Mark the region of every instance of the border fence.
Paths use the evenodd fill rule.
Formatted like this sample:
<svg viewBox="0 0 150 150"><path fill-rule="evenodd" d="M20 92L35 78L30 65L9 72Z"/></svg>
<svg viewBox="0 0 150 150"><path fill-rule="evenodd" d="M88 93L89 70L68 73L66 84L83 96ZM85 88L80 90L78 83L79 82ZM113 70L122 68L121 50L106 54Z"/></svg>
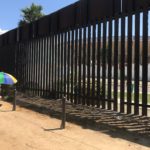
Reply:
<svg viewBox="0 0 150 150"><path fill-rule="evenodd" d="M150 107L150 95L148 77L150 74L148 65L150 60L148 28L150 1L148 0L80 0L73 4L55 12L27 25L14 29L0 36L0 70L14 74L18 80L18 89L25 91L29 91L34 95L43 96L47 98L59 98L66 96L68 100L75 104L79 104L102 108L128 114L143 115L148 115L148 110Z"/></svg>

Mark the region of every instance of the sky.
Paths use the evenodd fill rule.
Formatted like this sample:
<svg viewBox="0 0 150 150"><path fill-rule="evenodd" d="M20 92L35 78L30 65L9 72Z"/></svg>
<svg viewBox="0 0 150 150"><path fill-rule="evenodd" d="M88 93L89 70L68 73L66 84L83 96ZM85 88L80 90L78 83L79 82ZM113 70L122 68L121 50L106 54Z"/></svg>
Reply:
<svg viewBox="0 0 150 150"><path fill-rule="evenodd" d="M18 25L18 23L21 18L21 9L28 7L33 3L40 5L43 7L43 13L46 15L51 14L51 13L56 11L66 6L74 3L78 1L79 0L3 0L1 1L0 10L0 34L4 33L8 31L17 27ZM142 20L141 23L140 28L141 26L140 32L142 36ZM149 13L149 27L150 25L150 11ZM134 26L135 24L133 22L133 33L134 31ZM150 30L148 30L149 35L150 37ZM133 34L134 36L134 33Z"/></svg>
<svg viewBox="0 0 150 150"><path fill-rule="evenodd" d="M60 9L64 7L77 1L79 0L2 0L0 6L0 34L1 34L12 29L16 28L20 19L21 19L21 9L27 7L28 7L33 3L40 5L43 7L43 12L46 16L47 15Z"/></svg>

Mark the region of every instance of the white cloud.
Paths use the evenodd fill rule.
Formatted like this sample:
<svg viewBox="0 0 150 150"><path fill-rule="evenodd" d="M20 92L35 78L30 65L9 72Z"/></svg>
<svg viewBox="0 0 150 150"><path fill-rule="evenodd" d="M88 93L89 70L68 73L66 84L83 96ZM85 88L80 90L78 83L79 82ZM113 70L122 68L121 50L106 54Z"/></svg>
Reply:
<svg viewBox="0 0 150 150"><path fill-rule="evenodd" d="M4 30L0 29L0 35L8 31L9 30Z"/></svg>

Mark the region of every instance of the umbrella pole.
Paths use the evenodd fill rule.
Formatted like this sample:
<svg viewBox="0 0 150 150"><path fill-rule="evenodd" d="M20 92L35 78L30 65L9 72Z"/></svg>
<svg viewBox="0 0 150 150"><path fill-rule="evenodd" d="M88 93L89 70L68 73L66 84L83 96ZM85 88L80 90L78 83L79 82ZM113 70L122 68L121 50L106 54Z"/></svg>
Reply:
<svg viewBox="0 0 150 150"><path fill-rule="evenodd" d="M14 98L13 103L13 111L16 111L16 88L14 88L14 96L13 100Z"/></svg>

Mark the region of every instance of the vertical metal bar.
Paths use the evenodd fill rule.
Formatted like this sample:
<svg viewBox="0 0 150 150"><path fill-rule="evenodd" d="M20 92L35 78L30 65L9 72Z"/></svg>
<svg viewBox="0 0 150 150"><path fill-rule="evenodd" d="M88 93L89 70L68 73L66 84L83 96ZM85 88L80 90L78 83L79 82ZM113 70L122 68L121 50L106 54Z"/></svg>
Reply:
<svg viewBox="0 0 150 150"><path fill-rule="evenodd" d="M30 42L26 42L28 43L24 43L23 46L25 48L25 52L26 56L25 55L26 59L27 63L26 61L27 65L26 66L27 72L27 79L26 83L27 87L27 91L29 92L30 86L30 56L31 58L30 51L30 45L31 47Z"/></svg>
<svg viewBox="0 0 150 150"><path fill-rule="evenodd" d="M14 59L13 55L15 55L11 52L13 52L13 45L10 45L8 50L10 54L9 53L10 56L11 64L10 66L10 62L8 62L9 70L10 73L13 74L13 69L11 69L15 66L13 66L14 62L13 64L14 60L13 57Z"/></svg>
<svg viewBox="0 0 150 150"><path fill-rule="evenodd" d="M74 94L73 90L74 84L73 78L74 80L74 30L72 30L71 35L72 33L71 40L71 102L73 102L73 92Z"/></svg>
<svg viewBox="0 0 150 150"><path fill-rule="evenodd" d="M6 60L4 58L4 65L3 63L4 69L6 72L7 70L8 69ZM7 52L8 55L7 49L5 48L7 48L5 44L4 48L4 52L5 56Z"/></svg>
<svg viewBox="0 0 150 150"><path fill-rule="evenodd" d="M33 51L34 47L34 42L35 41L31 40L31 69L33 73L32 72L32 75L30 71L31 77L31 94L33 95L34 81L34 70L33 66L34 62L33 63L34 59Z"/></svg>
<svg viewBox="0 0 150 150"><path fill-rule="evenodd" d="M55 65L55 84L56 90L55 88L56 93L55 91L56 95L55 98L58 99L59 95L59 91L58 86L59 82L58 71L59 67L58 69L59 66L58 61L59 57L58 59L59 53L59 49L58 51L59 44L58 37L59 39L59 35L57 32L56 39L56 41L55 45L56 43L55 48L56 46L55 51L55 56L56 60Z"/></svg>
<svg viewBox="0 0 150 150"><path fill-rule="evenodd" d="M21 58L22 60L21 51L21 45L19 42L18 47L17 60L17 79L22 82L23 86L23 89L21 90L25 89L25 85L20 77L21 67L20 68L21 64ZM22 55L24 55L24 51L22 51ZM26 72L23 74L26 75ZM24 69L25 69L24 65L23 68ZM25 57L24 56L24 58L25 58ZM26 78L25 77L25 79L26 79ZM19 83L19 85L20 85L20 84Z"/></svg>
<svg viewBox="0 0 150 150"><path fill-rule="evenodd" d="M21 58L22 58L21 54L22 48L21 49L21 44L19 44L18 53L19 54L18 57L18 78L21 82L22 81L20 73L22 73L21 70L22 72L21 67ZM27 70L25 74L27 75ZM26 89L25 85L24 86ZM23 53L22 52L22 54L23 54ZM26 57L25 56L25 58L26 58ZM19 70L20 70L20 71L19 72ZM26 79L27 79L27 78L26 77Z"/></svg>
<svg viewBox="0 0 150 150"><path fill-rule="evenodd" d="M43 81L44 83L43 79L44 71L44 65L43 67L44 63L43 53L44 51L43 44L44 46L43 39L42 37L40 43L41 43L40 48L41 54L40 52L41 56L41 65L40 63L41 67L41 76L40 81L41 79L41 85L40 92L41 92L40 96L43 96L43 89L44 91L43 86Z"/></svg>
<svg viewBox="0 0 150 150"><path fill-rule="evenodd" d="M36 39L36 43L35 52L35 73L36 87L35 91L36 89L36 95L38 95L38 73L39 75L38 68L38 39Z"/></svg>
<svg viewBox="0 0 150 150"><path fill-rule="evenodd" d="M12 59L13 57L12 50L13 52L12 47L13 49L12 45L11 45L7 46L7 47L9 55L8 57L10 61L10 62L6 62L8 63L7 65L9 69L8 71L10 71L8 72L12 74L13 60ZM11 65L10 63L11 62Z"/></svg>
<svg viewBox="0 0 150 150"><path fill-rule="evenodd" d="M107 23L106 25L106 20L104 20L103 25L103 43L102 58L102 109L105 109L106 100L105 102L106 98L106 52L107 54L106 49L106 27Z"/></svg>
<svg viewBox="0 0 150 150"><path fill-rule="evenodd" d="M35 54L36 42L37 41L33 40L33 94L35 97L35 88L36 84L35 86L36 82L36 78L35 65Z"/></svg>
<svg viewBox="0 0 150 150"><path fill-rule="evenodd" d="M112 93L111 95L112 89L112 82L111 84L112 76L112 20L109 20L109 36L108 51L108 110L111 110L111 103L112 95L111 97Z"/></svg>
<svg viewBox="0 0 150 150"><path fill-rule="evenodd" d="M88 24L88 41L87 56L87 105L89 106L91 103L90 97L91 95L91 90L90 85L91 87L90 76L90 71L91 57L90 58L91 54L91 26L92 25Z"/></svg>
<svg viewBox="0 0 150 150"><path fill-rule="evenodd" d="M81 104L81 56L82 58L81 54L82 42L82 28L80 28L79 31L79 61L78 59L79 66L78 64L79 68L79 77L78 82L79 90L78 88L79 92L78 95L79 93L78 98L78 104Z"/></svg>
<svg viewBox="0 0 150 150"><path fill-rule="evenodd" d="M25 47L23 50L22 48L22 44L19 44L19 48L18 51L19 49L18 60L18 74L19 78L18 79L23 83L23 87L25 91L26 89L28 76L26 75L28 75L27 64L27 58L28 60L27 56L26 52L27 54L27 49L25 52ZM19 74L22 73L23 73L22 70L24 71L24 80L21 79ZM24 64L22 67L21 64L21 59L24 63Z"/></svg>
<svg viewBox="0 0 150 150"><path fill-rule="evenodd" d="M49 40L49 96L51 99L52 87L52 35L50 35Z"/></svg>
<svg viewBox="0 0 150 150"><path fill-rule="evenodd" d="M12 75L13 73L13 69L12 71L13 63L13 57L14 59L13 55L12 51L13 52L12 48L13 50L13 45L9 45L11 46L8 46L9 56L10 62L11 60L11 66L9 61L8 63L9 71Z"/></svg>
<svg viewBox="0 0 150 150"><path fill-rule="evenodd" d="M52 98L55 98L53 97L54 91L54 35L52 35L52 40L51 38L52 42L51 40L52 44L52 48L51 46L52 50L51 48L52 52L52 57L51 55L52 61L51 66L52 66L51 79L52 86L52 90L51 95L52 93Z"/></svg>
<svg viewBox="0 0 150 150"><path fill-rule="evenodd" d="M60 96L60 71L61 69L60 64L61 66L60 62L61 58L59 57L61 56L60 53L60 42L61 44L60 37L60 32L58 35L58 65L57 70L58 74L57 77L58 75L57 84L57 94L58 92L57 97L58 99Z"/></svg>
<svg viewBox="0 0 150 150"><path fill-rule="evenodd" d="M39 72L38 76L39 86L38 90L39 92L39 96L41 96L41 39L39 37L38 42L38 46L39 56L38 60L39 58L39 67L38 65Z"/></svg>
<svg viewBox="0 0 150 150"><path fill-rule="evenodd" d="M25 46L24 47L22 42L20 45L19 43L19 53L18 58L19 56L18 61L19 61L18 64L19 64L18 67L19 71L18 72L19 78L18 80L20 81L20 85L22 84L24 88L23 87L24 93L27 88L28 80L28 71L29 73L28 68L28 59L27 55L28 51L27 46L28 46L27 42Z"/></svg>
<svg viewBox="0 0 150 150"><path fill-rule="evenodd" d="M51 84L51 42L50 44L51 39L50 41L51 35L49 35L48 38L48 43L47 47L48 51L47 49L48 53L47 56L48 54L47 58L48 56L48 63L47 68L48 66L48 73L47 71L48 75L48 82L47 86L48 92L47 90L48 93L47 94L48 98L50 98Z"/></svg>
<svg viewBox="0 0 150 150"><path fill-rule="evenodd" d="M47 37L45 37L44 40L44 47L43 45L44 51L44 57L43 55L44 59L44 74L43 78L44 82L43 80L44 84L44 97L47 97L47 80L48 82L47 77Z"/></svg>
<svg viewBox="0 0 150 150"><path fill-rule="evenodd" d="M19 49L20 45L21 44L17 43L16 48L16 76L18 80L19 78L19 72L18 74L19 66Z"/></svg>
<svg viewBox="0 0 150 150"><path fill-rule="evenodd" d="M10 50L9 52L10 48L11 47L6 46L5 51L6 54L7 52L8 58L11 62ZM10 72L10 62L6 62L6 59L5 61L5 65L7 69L5 70L9 72Z"/></svg>
<svg viewBox="0 0 150 150"><path fill-rule="evenodd" d="M8 71L11 73L12 73L12 69L11 68L13 64L12 60L12 56L13 57L11 53L12 45L8 46L7 47L7 53L9 56L8 57L11 62L11 64L10 66L10 62L7 62Z"/></svg>
<svg viewBox="0 0 150 150"><path fill-rule="evenodd" d="M33 66L33 58L32 60L33 55L32 52L33 48L33 44L31 39L30 44L31 44L30 47L30 69L29 73L30 77L30 87L29 91L31 94L32 96L33 89L32 91L33 85L32 81L33 83L32 78L31 70L33 69L32 64Z"/></svg>
<svg viewBox="0 0 150 150"><path fill-rule="evenodd" d="M30 46L31 46L30 42L26 42L28 43L23 43L23 47L26 61L25 65L26 63L26 72L25 70L26 74L25 77L26 75L26 89L29 93L30 83L30 74L29 76L30 70L30 56L31 58L30 51ZM24 59L23 57L22 61ZM24 77L23 78L24 80Z"/></svg>
<svg viewBox="0 0 150 150"><path fill-rule="evenodd" d="M93 26L93 30L92 45L92 106L95 106L95 58L96 46L95 48L96 42L96 25L94 22Z"/></svg>
<svg viewBox="0 0 150 150"><path fill-rule="evenodd" d="M46 42L47 40L46 45L46 57L45 55L46 59L46 86L45 84L46 88L46 96L48 99L48 92L49 86L48 88L49 84L49 37L46 37Z"/></svg>
<svg viewBox="0 0 150 150"><path fill-rule="evenodd" d="M147 114L147 95L148 89L147 91L148 79L148 11L146 10L144 10L143 15L143 48L142 63L143 67L142 74L142 115L146 116Z"/></svg>
<svg viewBox="0 0 150 150"><path fill-rule="evenodd" d="M16 58L17 54L16 56L17 52L17 43L15 43L14 46L14 52L13 50L14 56L14 65L13 69L14 67L14 72L13 73L16 78Z"/></svg>
<svg viewBox="0 0 150 150"><path fill-rule="evenodd" d="M67 82L66 75L66 62L67 64L66 60L67 56L66 58L67 45L67 32L65 32L64 43L64 96L66 96L66 80Z"/></svg>
<svg viewBox="0 0 150 150"><path fill-rule="evenodd" d="M26 44L26 47L24 47L24 43L22 43L21 48L22 52L23 50L24 52L25 57L24 55L25 61L25 65L26 77L26 81L25 79L26 84L25 82L26 85L25 86L27 91L28 89L29 84L28 86L29 78L29 67L27 66L29 66L28 62L29 64L29 59L28 55L29 51L29 43ZM21 64L22 66L22 62L20 59L20 65L21 63L20 67L22 68ZM22 70L21 68L21 72L22 74ZM23 57L22 58L23 60ZM20 76L21 78L21 75Z"/></svg>
<svg viewBox="0 0 150 150"><path fill-rule="evenodd" d="M14 68L13 66L14 70L14 73L13 73L16 78L16 63L17 51L17 43L15 43L14 46ZM0 58L1 59L1 55ZM0 62L1 64L1 61Z"/></svg>
<svg viewBox="0 0 150 150"><path fill-rule="evenodd" d="M134 75L135 81L134 87L135 91L135 95L134 97L135 105L134 114L137 115L139 115L139 62L140 50L139 52L140 48L139 50L140 46L139 48L140 42L140 33L139 35L140 29L140 16L138 12L135 16L135 58L134 56L135 64L135 74L134 72L135 77Z"/></svg>
<svg viewBox="0 0 150 150"><path fill-rule="evenodd" d="M68 31L68 44L67 42L68 46L68 49L67 47L68 53L68 59L67 57L68 62L66 63L68 63L67 68L67 100L69 100L70 96L70 31Z"/></svg>
<svg viewBox="0 0 150 150"><path fill-rule="evenodd" d="M37 75L38 87L38 96L40 96L40 39L38 39L38 62L37 69L38 77Z"/></svg>
<svg viewBox="0 0 150 150"><path fill-rule="evenodd" d="M55 66L55 76L54 74L55 78L55 81L54 79L55 85L55 98L58 98L56 97L57 95L57 58L58 54L57 50L58 52L57 46L58 42L57 41L57 37L58 35L56 33L55 38L55 63L54 61L55 65L54 68Z"/></svg>
<svg viewBox="0 0 150 150"><path fill-rule="evenodd" d="M114 51L114 111L117 111L118 109L118 18L116 18L115 21L115 36Z"/></svg>
<svg viewBox="0 0 150 150"><path fill-rule="evenodd" d="M56 49L55 44L56 44L55 41L56 37L55 39L56 35L53 35L53 93L52 93L54 100L55 98L56 93L56 89L55 82L56 84L55 80L55 76L56 78L55 73L55 68L56 62L55 64L56 61L56 55L55 57L56 52L55 54L56 50L55 47Z"/></svg>
<svg viewBox="0 0 150 150"><path fill-rule="evenodd" d="M74 99L74 103L77 104L77 96L78 92L77 94L78 90L77 92L78 87L77 82L77 72L78 66L77 62L78 58L78 29L76 29L75 32L75 76L74 80L75 84L74 90L75 94Z"/></svg>
<svg viewBox="0 0 150 150"><path fill-rule="evenodd" d="M13 44L12 49L12 61L13 63L11 69L12 74L15 76L15 58L16 48L15 44L17 43Z"/></svg>
<svg viewBox="0 0 150 150"><path fill-rule="evenodd" d="M29 92L30 94L28 95L32 95L32 76L31 72L32 68L32 41L30 41L29 55L30 56L29 65Z"/></svg>
<svg viewBox="0 0 150 150"><path fill-rule="evenodd" d="M22 51L24 51L24 54L28 53L26 52L24 47L24 50L22 45L24 44L20 44L19 51L20 60L19 61L19 70L21 71L18 71L19 76L20 80L20 81L24 82L24 84L26 83L23 81L26 81L27 84L28 75L27 77L28 73L27 75L28 71L27 68L28 70L26 62L25 65L26 69L25 67L26 71L25 73L26 75L26 79L27 80L23 80L22 75L23 77L23 63L22 62L24 61L21 61L25 59L27 62L27 59L26 54L24 58L23 55ZM25 86L25 88L26 88L26 87Z"/></svg>
<svg viewBox="0 0 150 150"><path fill-rule="evenodd" d="M5 58L4 61L4 68L6 72L8 69L7 65L8 67L8 61L7 63ZM6 44L4 48L5 54L6 56L6 52L8 55L8 52L6 51L8 51L6 46ZM6 70L6 68L7 68L7 69Z"/></svg>
<svg viewBox="0 0 150 150"><path fill-rule="evenodd" d="M38 78L39 81L39 96L41 96L41 39L39 37L39 77L38 75L39 79Z"/></svg>
<svg viewBox="0 0 150 150"><path fill-rule="evenodd" d="M28 83L29 87L28 88L28 92L31 93L32 85L31 81L32 79L31 73L32 67L32 44L30 40L29 45L29 55L28 53L29 60L28 67L29 69L28 74L29 78ZM26 43L25 44L26 46Z"/></svg>
<svg viewBox="0 0 150 150"><path fill-rule="evenodd" d="M84 27L83 32L83 86L82 90L83 88L82 94L83 92L83 97L82 104L85 105L86 103L85 99L86 91L86 83L87 85L86 81L87 83L86 78L86 27Z"/></svg>
<svg viewBox="0 0 150 150"><path fill-rule="evenodd" d="M130 114L131 112L131 102L132 96L131 98L132 94L132 15L129 15L128 20L128 62L127 77L127 113Z"/></svg>
<svg viewBox="0 0 150 150"><path fill-rule="evenodd" d="M17 43L16 48L16 71L15 69L16 73L16 78L19 79L19 72L18 74L19 66L19 53L20 45L21 44ZM0 60L2 61L2 59ZM2 55L1 54L1 56L2 56ZM2 63L3 62L1 62L1 63Z"/></svg>
<svg viewBox="0 0 150 150"><path fill-rule="evenodd" d="M100 106L101 94L101 89L100 78L101 66L101 62L100 64L101 60L100 62L101 52L101 22L99 22L98 25L98 38L97 53L97 105L98 109Z"/></svg>
<svg viewBox="0 0 150 150"><path fill-rule="evenodd" d="M15 76L15 60L16 48L16 44L17 43L13 44L12 49L12 57L13 61L12 59L13 62L11 70L13 71L11 71L14 76Z"/></svg>
<svg viewBox="0 0 150 150"><path fill-rule="evenodd" d="M40 39L38 37L38 66L37 67L38 71L37 69L38 74L37 78L38 84L38 96L40 96L40 85L41 81L40 76L41 73L39 72L41 72L40 67Z"/></svg>
<svg viewBox="0 0 150 150"><path fill-rule="evenodd" d="M37 39L35 39L34 43L35 41L34 54L34 74L35 72L34 77L35 84L34 91L34 95L37 96Z"/></svg>
<svg viewBox="0 0 150 150"><path fill-rule="evenodd" d="M17 77L18 64L18 43L16 43L15 48L15 77Z"/></svg>
<svg viewBox="0 0 150 150"><path fill-rule="evenodd" d="M7 45L5 48L5 54L6 52L10 61L11 59L9 58L11 58L9 50L10 49ZM5 61L6 71L10 72L10 62L6 62L6 59Z"/></svg>
<svg viewBox="0 0 150 150"><path fill-rule="evenodd" d="M44 88L45 83L44 79L45 71L45 57L44 59L45 51L45 42L44 38L42 38L41 49L42 53L41 60L42 58L41 67L42 70L41 75L42 73L41 80L42 80L41 83L42 87L41 88L42 96L45 96L45 88L44 90L45 86Z"/></svg>
<svg viewBox="0 0 150 150"><path fill-rule="evenodd" d="M16 78L17 76L17 63L18 49L18 43L16 43L14 47L14 56L15 54L14 63L14 74ZM1 64L1 60L0 62Z"/></svg>
<svg viewBox="0 0 150 150"><path fill-rule="evenodd" d="M46 84L47 80L46 73L46 63L47 59L46 54L47 56L46 51L47 38L46 36L43 40L43 96L46 97L46 91L47 93L46 88Z"/></svg>
<svg viewBox="0 0 150 150"><path fill-rule="evenodd" d="M121 61L119 66L120 66L121 71L121 75L120 79L121 77L120 83L121 87L120 85L120 112L123 113L124 113L124 103L125 89L125 19L124 15L121 19Z"/></svg>
<svg viewBox="0 0 150 150"><path fill-rule="evenodd" d="M54 43L53 56L53 98L57 98L55 97L56 95L56 35L54 35L54 39L53 43L54 41L53 45Z"/></svg>
<svg viewBox="0 0 150 150"><path fill-rule="evenodd" d="M36 44L35 40L33 43L34 44L32 50L33 48L32 52L32 56L33 64L32 73L33 73L32 77L33 75L32 81L33 79L33 83L37 82L36 81L35 75L36 77L35 66L34 67L35 63L34 60L35 62L35 55L36 55L34 51ZM32 95L36 94L35 93L35 91L34 86L33 84Z"/></svg>
<svg viewBox="0 0 150 150"><path fill-rule="evenodd" d="M63 49L64 43L63 45L64 41L64 35L62 32L61 37L61 90L60 88L61 92L61 96L62 98L63 86L63 76L64 74L63 69L64 63L63 65L64 59L63 61L64 55L64 47Z"/></svg>

